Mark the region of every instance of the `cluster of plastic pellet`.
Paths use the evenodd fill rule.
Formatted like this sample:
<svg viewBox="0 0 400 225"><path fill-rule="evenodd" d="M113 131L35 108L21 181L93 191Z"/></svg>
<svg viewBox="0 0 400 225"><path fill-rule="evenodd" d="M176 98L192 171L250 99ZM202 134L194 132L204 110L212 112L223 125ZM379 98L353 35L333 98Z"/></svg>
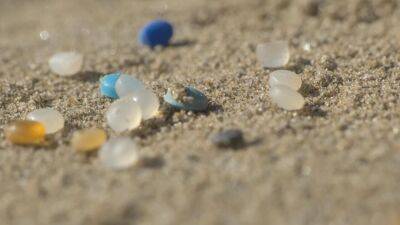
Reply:
<svg viewBox="0 0 400 225"><path fill-rule="evenodd" d="M304 97L298 92L301 86L302 82L301 77L295 73L291 71L285 70L276 70L271 73L269 78L270 94L272 101L280 107L287 110L298 110L304 107L305 101ZM273 42L260 44L257 46L256 53L259 60L263 67L268 68L277 68L282 67L287 64L290 58L290 53L288 43L285 41L277 41Z"/></svg>
<svg viewBox="0 0 400 225"><path fill-rule="evenodd" d="M132 75L117 72L103 76L100 80L100 94L116 100L108 107L105 116L107 124L114 132L119 133L130 131L140 126L141 121L153 118L158 114L160 106L159 97L141 81ZM112 138L107 141L107 135L105 130L95 127L91 127L73 132L70 144L72 148L81 153L88 153L99 149L99 159L106 166L113 169L124 169L130 167L138 161L138 147L132 139L124 136ZM64 125L64 116L53 108L41 108L27 114L26 119L12 122L5 127L5 137L14 144L27 145L46 145L46 135L53 134L63 129ZM302 108L305 103L303 96L297 92L301 86L302 82L301 77L293 72L286 70L276 70L271 73L269 78L270 94L272 101L282 108L288 110L297 110ZM207 109L208 101L205 95L192 86L172 85L163 97L164 101L172 107L180 110L203 111ZM280 68L288 63L290 56L288 43L284 41L277 41L257 45L256 55L264 68ZM169 22L162 20L155 20L142 28L138 36L140 44L153 48L157 46L167 46L173 35L173 27ZM48 62L52 72L61 76L72 76L79 73L83 66L84 57L80 53L72 51L58 53L52 56ZM213 138L213 142L219 146L238 146L243 143L242 132L233 130L219 134Z"/></svg>

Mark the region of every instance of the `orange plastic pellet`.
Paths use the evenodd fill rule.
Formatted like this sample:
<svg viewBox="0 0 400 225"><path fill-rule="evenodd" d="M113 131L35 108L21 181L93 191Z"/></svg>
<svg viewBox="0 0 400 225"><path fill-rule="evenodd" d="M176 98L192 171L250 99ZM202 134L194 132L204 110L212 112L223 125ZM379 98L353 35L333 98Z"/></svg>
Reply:
<svg viewBox="0 0 400 225"><path fill-rule="evenodd" d="M71 140L71 144L74 149L79 152L87 152L91 151L96 150L102 146L107 139L107 136L105 131L101 129L97 128L87 128L89 129L85 129L74 132L74 133Z"/></svg>
<svg viewBox="0 0 400 225"><path fill-rule="evenodd" d="M15 121L7 125L4 130L6 139L15 144L26 145L34 145L43 144L45 139L45 128L43 124L39 122L26 120L18 120L20 121Z"/></svg>

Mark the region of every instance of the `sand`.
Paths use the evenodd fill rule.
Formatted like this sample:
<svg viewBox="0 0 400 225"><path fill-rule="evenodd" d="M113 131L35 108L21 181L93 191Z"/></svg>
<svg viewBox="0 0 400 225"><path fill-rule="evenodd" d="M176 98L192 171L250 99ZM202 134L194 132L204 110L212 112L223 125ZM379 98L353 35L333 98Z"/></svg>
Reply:
<svg viewBox="0 0 400 225"><path fill-rule="evenodd" d="M400 211L400 95L400 3L396 0L279 1L238 0L100 1L1 0L0 5L0 127L12 120L22 118L33 109L52 106L66 117L66 129L48 138L54 142L46 148L17 147L6 142L1 131L0 151L0 224L9 225L55 224L60 225L195 224L290 224L297 225L390 224ZM98 86L100 76L117 70L134 74L161 97L167 88L175 83L190 84L203 91L210 99L210 109L204 113L172 112L164 104L161 116L143 124L141 128L126 134L136 139L140 147L141 163L129 170L114 172L103 167L95 154L88 156L78 154L71 149L69 143L73 130L97 125L106 129L109 136L117 136L105 124L104 113L112 101L100 96ZM303 81L301 91L307 102L304 110L288 112L275 107L268 95L268 76L271 70L263 69L256 59L255 44L274 40L289 40L292 57L286 68L301 74ZM158 17L166 18L175 24L176 30L172 47L151 51L138 45L136 37L139 28L148 21ZM84 70L72 78L59 77L50 72L47 61L52 54L64 50L77 50L85 55ZM209 136L223 129L242 129L247 146L236 150L219 149L210 142Z"/></svg>

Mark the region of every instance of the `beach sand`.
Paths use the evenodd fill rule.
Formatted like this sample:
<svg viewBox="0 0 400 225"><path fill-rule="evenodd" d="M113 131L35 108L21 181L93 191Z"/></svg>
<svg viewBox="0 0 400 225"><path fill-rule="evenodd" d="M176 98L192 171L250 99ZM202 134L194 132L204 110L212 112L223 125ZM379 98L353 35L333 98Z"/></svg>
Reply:
<svg viewBox="0 0 400 225"><path fill-rule="evenodd" d="M327 0L322 2L306 0L218 0L165 0L64 1L36 0L1 0L0 8L0 128L12 120L24 118L28 112L40 107L53 107L65 115L66 123L62 131L49 137L51 145L40 148L16 146L5 141L3 131L0 136L0 224L9 225L55 224L60 225L101 225L154 224L177 225L216 224L332 225L355 224L390 225L400 211L400 3L396 0ZM139 129L123 134L134 138L140 147L141 163L127 170L111 171L102 165L95 154L87 156L76 153L68 144L74 130L94 126L105 128L109 137L118 136L105 124L104 113L112 101L99 95L99 77L118 70L135 75L156 92L160 99L167 88L176 83L194 86L205 93L210 101L209 111L203 113L173 112L162 102L162 111L157 118L144 122ZM292 58L286 68L299 73L304 81L301 91L307 102L302 111L285 111L276 107L269 98L268 75L273 70L263 69L255 57L256 44L275 40L289 40ZM171 47L152 51L137 44L137 33L141 26L156 18L166 18L175 25L175 35ZM50 72L47 61L53 53L75 49L85 55L83 72L71 77L60 77ZM219 149L210 142L209 136L222 129L242 129L247 145L238 149Z"/></svg>

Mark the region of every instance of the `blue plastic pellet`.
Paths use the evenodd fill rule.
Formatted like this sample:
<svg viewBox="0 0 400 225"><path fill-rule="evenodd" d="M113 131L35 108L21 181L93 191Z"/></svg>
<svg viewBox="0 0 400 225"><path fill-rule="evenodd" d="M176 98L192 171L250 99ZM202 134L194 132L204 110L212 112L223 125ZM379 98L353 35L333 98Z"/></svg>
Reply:
<svg viewBox="0 0 400 225"><path fill-rule="evenodd" d="M159 45L163 46L167 46L169 43L173 35L173 27L168 21L162 20L154 20L143 27L140 31L138 37L140 44L148 46L152 48Z"/></svg>
<svg viewBox="0 0 400 225"><path fill-rule="evenodd" d="M117 99L118 97L118 96L115 89L116 80L117 81L121 74L121 72L118 72L114 73L106 75L100 79L100 91L102 95L112 98Z"/></svg>
<svg viewBox="0 0 400 225"><path fill-rule="evenodd" d="M207 109L208 105L208 101L206 96L201 92L193 87L190 86L185 88L186 93L188 97L192 97L194 99L189 103L183 103L176 100L173 96L170 90L164 95L164 101L168 103L173 107L179 109L195 111L204 111Z"/></svg>

